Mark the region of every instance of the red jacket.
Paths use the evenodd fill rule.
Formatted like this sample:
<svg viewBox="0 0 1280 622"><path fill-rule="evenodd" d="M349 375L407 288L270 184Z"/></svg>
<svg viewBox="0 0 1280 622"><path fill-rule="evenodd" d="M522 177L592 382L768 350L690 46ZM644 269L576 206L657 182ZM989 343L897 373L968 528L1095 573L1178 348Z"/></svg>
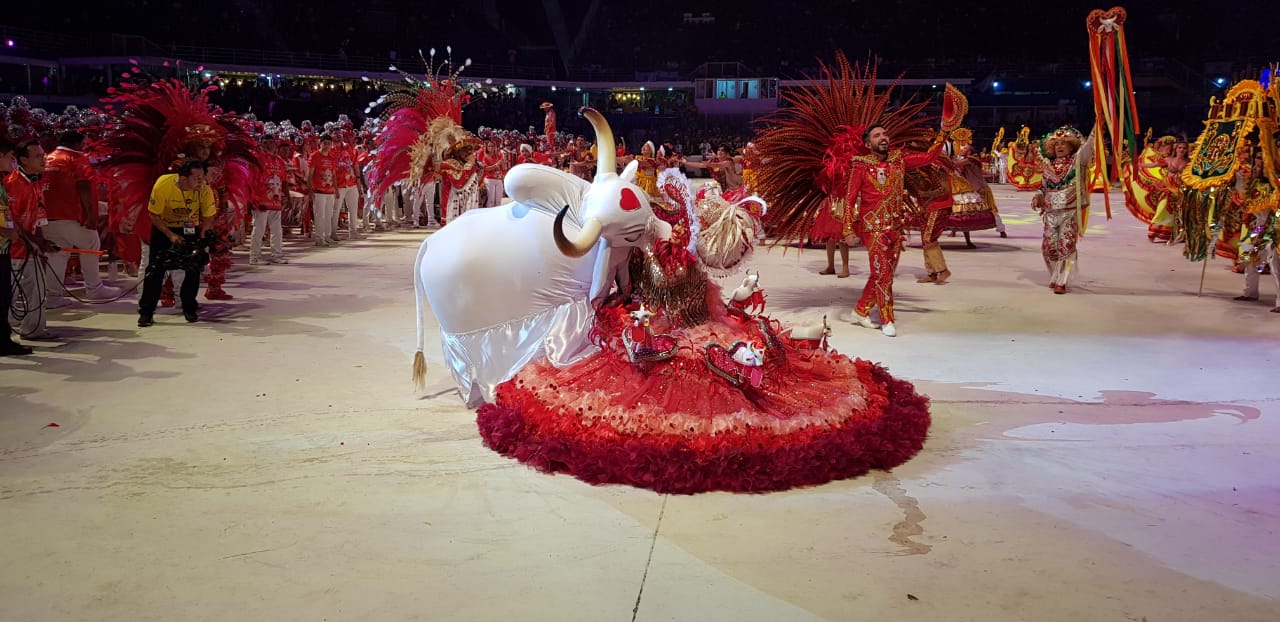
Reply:
<svg viewBox="0 0 1280 622"><path fill-rule="evenodd" d="M88 182L90 186L91 203L96 211L95 187L96 183L94 171L86 154L63 147L59 147L46 156L46 167L42 178L47 184L44 200L49 220L72 220L84 225L96 228L96 222L88 222L76 186L79 182Z"/></svg>
<svg viewBox="0 0 1280 622"><path fill-rule="evenodd" d="M9 216L15 225L30 235L35 235L38 227L42 227L49 223L44 203L44 196L48 183L38 177L34 181L19 169L16 169L2 181L9 198ZM23 259L28 256L25 243L11 244L10 255L12 259Z"/></svg>
<svg viewBox="0 0 1280 622"><path fill-rule="evenodd" d="M906 170L923 167L935 161L942 152L943 142L939 141L928 151L905 154L900 150L892 150L883 162L873 155L854 157L846 194L846 210L857 209L857 222L862 231L883 231L898 230L903 226L904 204L904 179Z"/></svg>

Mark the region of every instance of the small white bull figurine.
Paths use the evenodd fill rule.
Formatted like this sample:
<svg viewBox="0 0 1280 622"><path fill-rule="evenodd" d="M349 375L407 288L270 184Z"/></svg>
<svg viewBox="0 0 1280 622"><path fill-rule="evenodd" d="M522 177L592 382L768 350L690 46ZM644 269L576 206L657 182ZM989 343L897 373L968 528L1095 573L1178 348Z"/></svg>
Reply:
<svg viewBox="0 0 1280 622"><path fill-rule="evenodd" d="M765 350L762 346L753 342L744 342L740 341L735 343L730 351L730 355L733 360L740 365L746 367L760 367L764 365Z"/></svg>
<svg viewBox="0 0 1280 622"><path fill-rule="evenodd" d="M738 366L737 374L740 383L745 382L755 389L760 387L764 377L765 349L762 345L752 342L745 342L739 341L734 344L729 351L731 358Z"/></svg>
<svg viewBox="0 0 1280 622"><path fill-rule="evenodd" d="M633 342L637 344L647 344L653 335L651 325L651 321L655 314L642 303L638 309L629 313L633 321L633 325L630 329L630 337Z"/></svg>
<svg viewBox="0 0 1280 622"><path fill-rule="evenodd" d="M808 324L791 328L789 332L790 337L798 347L806 349L819 349L826 350L828 346L828 340L831 333L831 329L827 321L825 314L820 325Z"/></svg>
<svg viewBox="0 0 1280 622"><path fill-rule="evenodd" d="M737 310L749 313L756 314L763 312L765 305L765 299L763 291L759 286L759 273L752 274L748 271L741 285L732 292L728 306Z"/></svg>

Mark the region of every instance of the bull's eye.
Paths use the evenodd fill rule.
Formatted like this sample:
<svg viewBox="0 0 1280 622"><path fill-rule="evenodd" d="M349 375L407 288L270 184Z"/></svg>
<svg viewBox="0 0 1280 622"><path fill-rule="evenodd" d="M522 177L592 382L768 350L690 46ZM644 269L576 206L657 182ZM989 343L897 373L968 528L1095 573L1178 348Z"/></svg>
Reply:
<svg viewBox="0 0 1280 622"><path fill-rule="evenodd" d="M621 191L620 206L623 211L635 211L641 207L641 203L637 195L629 188L623 188Z"/></svg>

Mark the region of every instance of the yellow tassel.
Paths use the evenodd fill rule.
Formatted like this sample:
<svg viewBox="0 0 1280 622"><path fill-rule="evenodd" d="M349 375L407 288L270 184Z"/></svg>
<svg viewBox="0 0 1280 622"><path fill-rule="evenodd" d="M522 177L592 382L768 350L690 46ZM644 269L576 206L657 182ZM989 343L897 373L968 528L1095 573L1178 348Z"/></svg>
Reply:
<svg viewBox="0 0 1280 622"><path fill-rule="evenodd" d="M413 366L413 379L416 390L421 390L425 388L426 372L426 366L425 357L423 351L419 350L415 354Z"/></svg>

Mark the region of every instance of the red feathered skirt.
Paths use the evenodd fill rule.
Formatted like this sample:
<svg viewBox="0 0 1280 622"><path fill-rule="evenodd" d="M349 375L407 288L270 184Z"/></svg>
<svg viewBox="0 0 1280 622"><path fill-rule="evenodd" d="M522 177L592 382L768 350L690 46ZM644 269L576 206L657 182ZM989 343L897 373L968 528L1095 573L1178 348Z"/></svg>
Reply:
<svg viewBox="0 0 1280 622"><path fill-rule="evenodd" d="M741 316L717 318L701 325L659 336L663 348L676 348L675 356L664 362L633 365L622 347L609 347L570 368L558 369L544 362L531 364L498 388L495 403L481 406L476 419L486 446L543 471L568 473L591 484L620 483L667 493L694 493L706 491L767 492L858 476L874 468L887 469L907 461L922 448L930 423L927 398L917 394L910 383L894 378L881 366L822 349L815 343L778 337L781 326L771 320ZM737 340L766 345L763 379L757 385L734 374L736 364L724 354Z"/></svg>

